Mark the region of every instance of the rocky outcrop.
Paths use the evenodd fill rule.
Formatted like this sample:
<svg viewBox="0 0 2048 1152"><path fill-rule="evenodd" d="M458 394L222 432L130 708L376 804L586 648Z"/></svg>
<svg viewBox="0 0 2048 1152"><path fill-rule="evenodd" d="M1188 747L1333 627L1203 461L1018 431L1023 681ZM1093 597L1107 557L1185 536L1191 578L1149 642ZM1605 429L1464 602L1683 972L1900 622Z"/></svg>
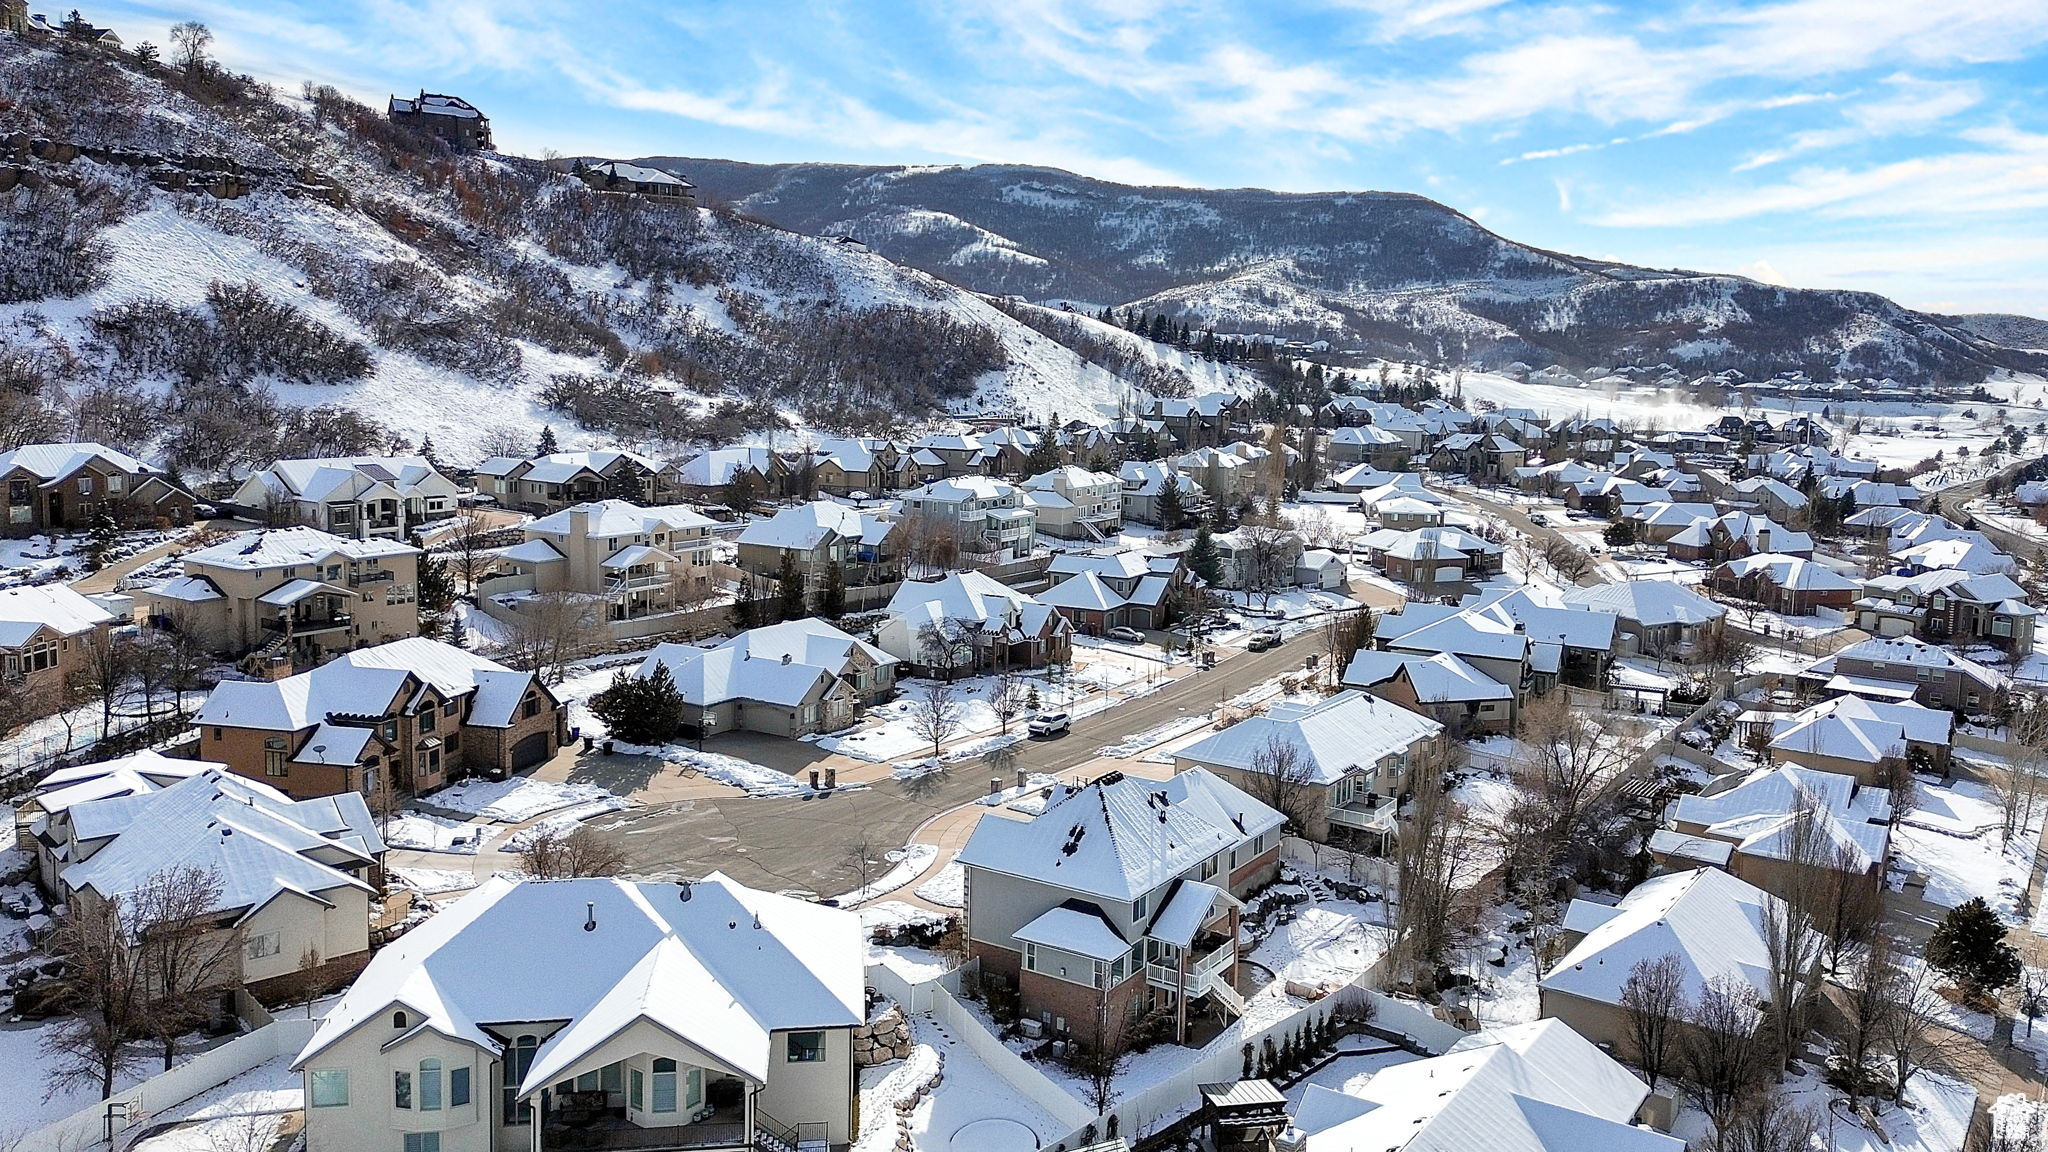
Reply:
<svg viewBox="0 0 2048 1152"><path fill-rule="evenodd" d="M349 203L348 193L335 181L310 169L253 167L224 157L196 155L168 155L90 146L15 133L0 137L0 193L21 185L33 188L50 181L69 185L77 180L63 170L81 159L138 170L157 187L170 191L203 191L219 199L240 199L259 187L275 187L286 196L320 199L341 208Z"/></svg>

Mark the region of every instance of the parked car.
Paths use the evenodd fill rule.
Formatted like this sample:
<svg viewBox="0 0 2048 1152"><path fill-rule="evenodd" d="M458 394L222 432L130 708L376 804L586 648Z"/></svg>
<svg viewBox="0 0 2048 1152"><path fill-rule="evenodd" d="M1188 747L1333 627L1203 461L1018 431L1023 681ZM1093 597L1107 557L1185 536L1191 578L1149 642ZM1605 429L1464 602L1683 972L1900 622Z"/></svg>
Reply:
<svg viewBox="0 0 2048 1152"><path fill-rule="evenodd" d="M1541 526L1548 526L1552 523L1550 517L1544 513L1540 512L1533 512L1528 515L1527 519L1532 525Z"/></svg>
<svg viewBox="0 0 2048 1152"><path fill-rule="evenodd" d="M1248 651L1261 652L1269 650L1282 644L1284 639L1282 633L1277 629L1267 628L1253 633L1247 642L1246 647Z"/></svg>
<svg viewBox="0 0 2048 1152"><path fill-rule="evenodd" d="M1109 628L1106 634L1109 638L1130 643L1143 643L1145 638L1142 632L1134 628L1123 626Z"/></svg>
<svg viewBox="0 0 2048 1152"><path fill-rule="evenodd" d="M1030 720L1027 725L1028 734L1035 737L1048 737L1068 732L1071 727L1071 717L1063 712L1042 714Z"/></svg>

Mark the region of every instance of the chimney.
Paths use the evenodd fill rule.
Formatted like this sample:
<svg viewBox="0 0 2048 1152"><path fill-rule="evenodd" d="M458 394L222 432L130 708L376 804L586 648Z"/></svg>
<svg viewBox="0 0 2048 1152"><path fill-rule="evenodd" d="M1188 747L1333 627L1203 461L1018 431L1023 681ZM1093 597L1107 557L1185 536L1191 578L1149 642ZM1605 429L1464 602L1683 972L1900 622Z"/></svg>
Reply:
<svg viewBox="0 0 2048 1152"><path fill-rule="evenodd" d="M1768 528L1760 528L1757 533L1758 543L1758 551L1766 553L1771 552L1772 531Z"/></svg>
<svg viewBox="0 0 2048 1152"><path fill-rule="evenodd" d="M290 657L281 654L269 657L264 663L260 671L262 679L267 682L276 682L290 677L293 673L293 664Z"/></svg>
<svg viewBox="0 0 2048 1152"><path fill-rule="evenodd" d="M1522 620L1516 619L1513 625L1513 632L1518 635L1526 634L1526 625Z"/></svg>
<svg viewBox="0 0 2048 1152"><path fill-rule="evenodd" d="M579 539L590 537L590 511L582 506L569 511L570 538Z"/></svg>

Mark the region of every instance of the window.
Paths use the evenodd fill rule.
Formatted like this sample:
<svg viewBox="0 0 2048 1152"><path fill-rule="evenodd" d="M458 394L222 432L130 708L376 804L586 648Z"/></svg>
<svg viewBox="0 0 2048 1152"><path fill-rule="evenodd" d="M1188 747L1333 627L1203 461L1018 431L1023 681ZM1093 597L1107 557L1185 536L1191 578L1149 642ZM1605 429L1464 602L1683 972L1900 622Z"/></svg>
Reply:
<svg viewBox="0 0 2048 1152"><path fill-rule="evenodd" d="M91 494L94 490L93 479L89 476L82 476L78 479L77 486L78 492L82 494Z"/></svg>
<svg viewBox="0 0 2048 1152"><path fill-rule="evenodd" d="M55 667L58 661L58 645L49 639L26 646L20 650L19 665L23 673L40 671Z"/></svg>
<svg viewBox="0 0 2048 1152"><path fill-rule="evenodd" d="M824 1035L823 1031L790 1032L787 1043L787 1062L822 1062L826 1057Z"/></svg>
<svg viewBox="0 0 2048 1152"><path fill-rule="evenodd" d="M408 1070L398 1070L393 1072L393 1101L396 1108L410 1110L413 1106L413 1089L412 1072Z"/></svg>
<svg viewBox="0 0 2048 1152"><path fill-rule="evenodd" d="M1215 876L1219 869L1219 857L1210 857L1203 862L1199 875L1202 880L1207 880Z"/></svg>
<svg viewBox="0 0 2048 1152"><path fill-rule="evenodd" d="M437 712L432 706L422 710L418 716L418 728L423 733L430 733L435 730L437 722Z"/></svg>
<svg viewBox="0 0 2048 1152"><path fill-rule="evenodd" d="M1036 953L1035 943L1027 941L1024 945L1024 969L1037 972Z"/></svg>
<svg viewBox="0 0 2048 1152"><path fill-rule="evenodd" d="M312 1107L346 1106L349 1102L348 1070L344 1069L329 1070L312 1070L309 1075L311 1096L310 1102Z"/></svg>
<svg viewBox="0 0 2048 1152"><path fill-rule="evenodd" d="M121 494L125 488L125 477L115 474L107 477L107 491L111 494Z"/></svg>
<svg viewBox="0 0 2048 1152"><path fill-rule="evenodd" d="M264 764L266 777L283 777L288 775L288 767L286 761L286 741L280 737L271 737L264 740Z"/></svg>
<svg viewBox="0 0 2048 1152"><path fill-rule="evenodd" d="M440 1152L439 1132L404 1133L403 1140L403 1152Z"/></svg>
<svg viewBox="0 0 2048 1152"><path fill-rule="evenodd" d="M1147 913L1149 902L1149 893L1137 898L1133 903L1133 918L1143 918Z"/></svg>
<svg viewBox="0 0 2048 1152"><path fill-rule="evenodd" d="M252 960L257 960L277 955L281 950L281 930L250 936L245 944L245 958Z"/></svg>
<svg viewBox="0 0 2048 1152"><path fill-rule="evenodd" d="M505 1124L524 1124L530 1122L531 1106L517 1101L518 1088L530 1070L539 1041L534 1034L519 1034L505 1051L502 1093L502 1119Z"/></svg>
<svg viewBox="0 0 2048 1152"><path fill-rule="evenodd" d="M652 1113L674 1113L677 1107L677 1063L673 1059L657 1058L653 1060Z"/></svg>
<svg viewBox="0 0 2048 1152"><path fill-rule="evenodd" d="M419 1065L419 1108L424 1111L439 1111L442 1106L442 1095L441 1064L438 1059L429 1058L421 1061Z"/></svg>
<svg viewBox="0 0 2048 1152"><path fill-rule="evenodd" d="M471 1068L465 1065L452 1068L448 1072L449 1102L450 1107L458 1107L468 1105L471 1101Z"/></svg>
<svg viewBox="0 0 2048 1152"><path fill-rule="evenodd" d="M392 1024L395 1029L403 1030L409 1026L409 1018L407 1013L403 1011L398 1011L393 1013L392 1020Z"/></svg>
<svg viewBox="0 0 2048 1152"><path fill-rule="evenodd" d="M523 718L532 718L538 715L540 710L540 701L537 693L527 696L523 706Z"/></svg>
<svg viewBox="0 0 2048 1152"><path fill-rule="evenodd" d="M442 709L442 715L449 717L454 717L457 712L457 703L454 699L450 699L443 704Z"/></svg>
<svg viewBox="0 0 2048 1152"><path fill-rule="evenodd" d="M635 1068L630 1070L629 1075L628 1103L631 1110L638 1111L644 1109L644 1077L641 1069Z"/></svg>

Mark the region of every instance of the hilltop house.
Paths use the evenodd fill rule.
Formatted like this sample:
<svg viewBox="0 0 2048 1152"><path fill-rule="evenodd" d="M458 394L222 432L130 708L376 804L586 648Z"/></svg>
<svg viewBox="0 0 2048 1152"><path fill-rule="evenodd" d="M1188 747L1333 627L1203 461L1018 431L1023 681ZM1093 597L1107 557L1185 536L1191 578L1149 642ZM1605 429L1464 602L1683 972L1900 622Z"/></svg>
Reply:
<svg viewBox="0 0 2048 1152"><path fill-rule="evenodd" d="M588 165L578 162L573 173L591 188L600 192L634 195L685 208L696 207L695 186L687 180L663 170L616 160L607 160Z"/></svg>
<svg viewBox="0 0 2048 1152"><path fill-rule="evenodd" d="M66 585L50 584L0 589L0 677L19 683L29 696L40 704L27 710L39 713L57 708L59 692L87 669L94 649L107 641L115 616ZM0 717L0 731L10 730L23 716Z"/></svg>
<svg viewBox="0 0 2048 1152"><path fill-rule="evenodd" d="M14 537L88 529L104 514L125 527L183 526L192 523L196 499L161 470L128 455L95 442L23 445L0 454L0 485L5 487L6 517L0 533Z"/></svg>
<svg viewBox="0 0 2048 1152"><path fill-rule="evenodd" d="M644 507L616 498L572 506L520 526L525 540L500 554L510 571L481 582L478 589L485 611L514 623L535 594L574 593L602 603L603 620L614 638L641 636L671 629L673 614L703 602L715 593L712 521L683 506Z"/></svg>
<svg viewBox="0 0 2048 1152"><path fill-rule="evenodd" d="M610 498L651 505L661 503L668 495L658 462L636 453L614 450L561 452L527 458L495 457L483 461L475 470L478 494L494 498L502 506L539 515L550 514L575 504Z"/></svg>
<svg viewBox="0 0 2048 1152"><path fill-rule="evenodd" d="M954 572L938 580L904 582L886 607L889 617L876 634L876 644L917 674L950 676L962 672L1040 667L1071 661L1072 624L1052 607L977 572Z"/></svg>
<svg viewBox="0 0 2048 1152"><path fill-rule="evenodd" d="M45 781L38 788L45 814L30 829L46 890L53 901L78 906L128 896L172 867L205 870L220 886L212 905L201 912L207 933L194 952L209 963L192 987L249 985L260 998L266 988L313 971L339 981L356 972L368 958L370 907L384 846L363 797L354 794L295 801L266 784L231 774L219 765L190 762L194 772L169 778L119 770L100 781ZM131 787L105 787L106 780L121 781Z"/></svg>
<svg viewBox="0 0 2048 1152"><path fill-rule="evenodd" d="M489 119L471 103L458 97L421 91L415 98L389 97L388 116L392 124L432 134L461 151L491 151L493 147Z"/></svg>
<svg viewBox="0 0 2048 1152"><path fill-rule="evenodd" d="M135 593L150 624L193 634L218 652L288 657L294 663L317 663L341 651L418 635L417 579L420 550L402 542L379 538L349 539L305 526L251 531L181 556L183 575Z"/></svg>
<svg viewBox="0 0 2048 1152"><path fill-rule="evenodd" d="M1393 831L1397 797L1409 788L1413 758L1434 751L1445 728L1434 720L1393 703L1349 689L1312 704L1275 704L1266 714L1246 719L1173 752L1175 773L1202 768L1255 795L1273 795L1276 791L1296 793L1287 818L1306 838L1327 842L1335 829L1388 835ZM1281 768L1300 778L1276 789L1270 777Z"/></svg>
<svg viewBox="0 0 2048 1152"><path fill-rule="evenodd" d="M374 536L402 540L424 523L456 514L459 488L423 457L359 457L281 460L245 479L231 500L244 514L272 526L304 525L341 536L363 539Z"/></svg>
<svg viewBox="0 0 2048 1152"><path fill-rule="evenodd" d="M201 757L225 764L238 774L269 783L298 799L353 791L374 797L394 793L419 795L475 772L497 776L545 763L567 738L566 708L533 673L509 669L493 661L436 640L417 637L350 652L319 668L275 681L221 681L197 714Z"/></svg>
<svg viewBox="0 0 2048 1152"><path fill-rule="evenodd" d="M1204 1003L1241 1015L1246 1003L1236 989L1240 901L1277 874L1282 815L1214 774L1196 768L1159 782L1111 773L1085 786L1053 785L1040 815L1024 820L992 816L979 823L957 859L966 872L966 932L969 958L1016 987L1020 1014L1054 1035L1092 1046L1125 1034L1130 1023L1151 1012L1171 1015L1175 1040L1185 1042L1190 1020Z"/></svg>
<svg viewBox="0 0 2048 1152"><path fill-rule="evenodd" d="M401 1145L410 1152L578 1147L747 1150L846 1146L855 1134L856 1069L851 1035L866 1019L862 930L855 914L749 888L716 873L681 885L601 878L511 882L494 877L377 955L328 1014L291 1066L303 1074L307 1152L350 1152Z"/></svg>

